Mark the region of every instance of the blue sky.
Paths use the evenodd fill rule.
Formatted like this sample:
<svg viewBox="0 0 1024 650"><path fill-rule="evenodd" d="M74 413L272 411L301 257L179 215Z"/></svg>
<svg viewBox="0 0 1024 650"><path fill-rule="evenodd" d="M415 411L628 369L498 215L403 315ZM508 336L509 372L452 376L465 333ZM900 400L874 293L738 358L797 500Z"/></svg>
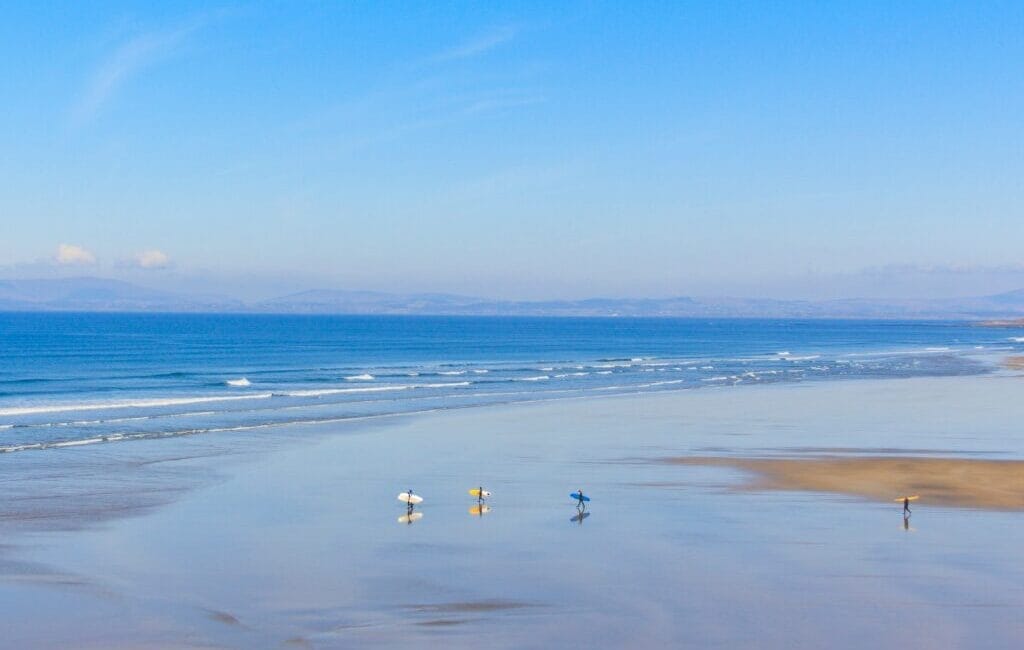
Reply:
<svg viewBox="0 0 1024 650"><path fill-rule="evenodd" d="M985 292L1024 286L1024 4L919 2L785 3L211 3L52 3L7 6L0 28L0 178L0 276L87 275L119 277L162 288L212 289L252 298L310 287L463 293L516 298L714 294L797 296L930 295Z"/></svg>

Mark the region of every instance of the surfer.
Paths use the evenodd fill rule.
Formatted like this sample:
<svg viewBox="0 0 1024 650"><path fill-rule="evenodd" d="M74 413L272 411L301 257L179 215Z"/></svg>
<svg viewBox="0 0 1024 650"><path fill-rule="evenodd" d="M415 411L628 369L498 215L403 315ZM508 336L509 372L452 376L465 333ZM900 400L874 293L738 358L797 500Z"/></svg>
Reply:
<svg viewBox="0 0 1024 650"><path fill-rule="evenodd" d="M903 512L906 517L911 513L910 504L910 497L904 497L903 502Z"/></svg>

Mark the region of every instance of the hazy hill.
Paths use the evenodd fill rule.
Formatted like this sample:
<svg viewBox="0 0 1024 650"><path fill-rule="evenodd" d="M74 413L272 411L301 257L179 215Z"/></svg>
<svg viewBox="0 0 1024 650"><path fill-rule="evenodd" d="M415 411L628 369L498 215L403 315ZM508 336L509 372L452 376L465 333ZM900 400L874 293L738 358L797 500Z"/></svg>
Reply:
<svg viewBox="0 0 1024 650"><path fill-rule="evenodd" d="M194 297L146 288L130 283L117 280L85 277L65 279L52 279L0 280L0 310L17 311L196 311L232 310L244 307L240 301L218 298Z"/></svg>
<svg viewBox="0 0 1024 650"><path fill-rule="evenodd" d="M241 312L313 314L392 314L510 316L695 317L885 318L987 319L1024 317L1024 290L971 298L904 300L854 299L821 301L777 300L753 298L706 298L684 297L632 299L596 298L582 300L504 301L448 294L396 294L368 291L312 290L247 304L230 298L191 296L150 289L122 281L94 278L36 280L0 280L0 311L134 311Z"/></svg>

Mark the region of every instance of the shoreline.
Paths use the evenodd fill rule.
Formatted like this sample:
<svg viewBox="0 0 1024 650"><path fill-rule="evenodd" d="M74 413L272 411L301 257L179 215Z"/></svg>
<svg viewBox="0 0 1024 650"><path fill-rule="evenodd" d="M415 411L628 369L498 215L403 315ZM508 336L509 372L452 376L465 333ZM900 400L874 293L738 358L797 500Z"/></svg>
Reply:
<svg viewBox="0 0 1024 650"><path fill-rule="evenodd" d="M805 509L831 493L735 490L748 471L729 462L769 455L768 462L812 455L933 453L975 462L1024 462L1016 377L988 375L784 384L492 405L341 426L190 437L24 455L24 465L51 472L67 513L83 526L55 527L59 519L7 535L0 575L0 600L8 610L7 639L19 647L145 648L362 647L374 648L663 647L835 647L842 650L880 644L950 648L943 635L1010 642L1024 632L1004 611L1024 605L1024 571L1012 568L1024 522L1018 511L993 509L952 510L925 499L915 502L913 528L900 526L898 503L885 508L855 499ZM410 487L425 497L422 519L411 525L395 523L404 511L394 495ZM166 497L144 509L107 508L109 500L151 489ZM473 515L466 489L481 484L494 493L487 516ZM567 494L578 487L593 497L588 518L579 520ZM714 457L720 465L678 465L651 458ZM90 488L101 498L99 511L72 507ZM900 576L901 580L822 579L828 576ZM973 604L998 593L1000 607L976 608ZM76 463L54 474L56 454ZM921 584L944 597L941 603L920 595Z"/></svg>
<svg viewBox="0 0 1024 650"><path fill-rule="evenodd" d="M702 395L716 395L741 401L744 394L757 395L776 392L811 392L845 385L878 386L903 383L925 385L935 382L1005 380L1020 376L1002 374L996 369L973 375L853 379L755 384L742 386L716 385L649 391L607 392L434 408L415 411L335 418L318 421L262 425L230 431L218 431L105 441L87 445L59 443L25 450L46 453L22 455L21 450L0 452L0 459L31 458L27 468L14 465L9 468L13 480L19 470L50 467L45 456L49 454L67 454L72 480L79 467L85 473L95 473L97 465L128 472L147 485L146 476L137 473L142 466L172 466L168 473L195 477L171 488L135 491L138 502L114 507L92 506L70 508L70 512L91 512L101 520L144 514L154 508L173 503L176 499L173 495L206 485L212 476L228 468L215 465L219 460L239 457L249 459L286 450L296 445L309 445L337 435L358 434L368 429L387 428L391 422L412 423L466 412L497 413L562 404L584 403L645 402L655 405L690 399L700 401ZM19 500L16 492L0 504L0 524L29 524L30 529L39 529L35 524L52 520L52 525L44 525L43 529L66 530L78 528L87 523L78 515L65 516L59 507L53 512L32 511L20 517L10 506ZM718 459L702 456L689 459L662 459L658 461L678 464L730 466L758 473L756 454L748 459L730 456ZM37 502L68 495L50 492L32 494L32 500ZM844 450L855 453L870 453L873 446ZM919 449L895 449L896 453L912 455ZM837 453L835 448L821 448L818 455ZM951 449L927 451L952 454L965 452ZM774 474L764 465L764 475ZM295 435L300 430L310 435ZM197 465L190 470L182 465ZM114 442L134 443L122 446ZM751 467L742 467L748 460Z"/></svg>

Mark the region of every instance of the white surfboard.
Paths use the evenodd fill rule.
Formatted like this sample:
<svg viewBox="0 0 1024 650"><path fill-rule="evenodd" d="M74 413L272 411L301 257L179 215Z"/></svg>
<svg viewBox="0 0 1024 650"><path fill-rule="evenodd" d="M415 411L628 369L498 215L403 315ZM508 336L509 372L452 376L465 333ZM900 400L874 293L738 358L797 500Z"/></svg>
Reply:
<svg viewBox="0 0 1024 650"><path fill-rule="evenodd" d="M423 502L423 498L421 496L407 492L403 492L398 495L397 498L400 501L414 505L419 504Z"/></svg>
<svg viewBox="0 0 1024 650"><path fill-rule="evenodd" d="M398 518L398 522L404 524L408 524L417 521L423 517L423 513L419 512L417 512L407 515L403 515Z"/></svg>

